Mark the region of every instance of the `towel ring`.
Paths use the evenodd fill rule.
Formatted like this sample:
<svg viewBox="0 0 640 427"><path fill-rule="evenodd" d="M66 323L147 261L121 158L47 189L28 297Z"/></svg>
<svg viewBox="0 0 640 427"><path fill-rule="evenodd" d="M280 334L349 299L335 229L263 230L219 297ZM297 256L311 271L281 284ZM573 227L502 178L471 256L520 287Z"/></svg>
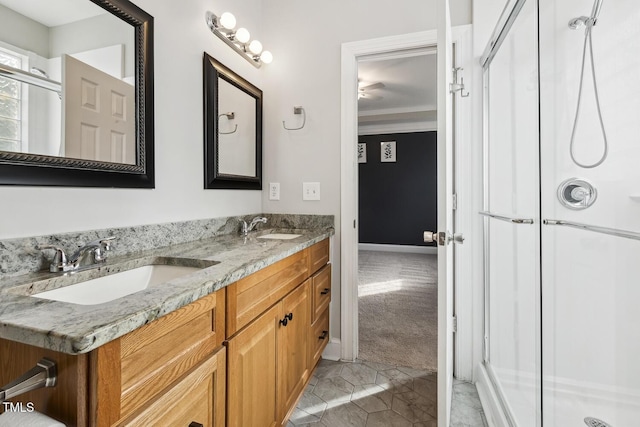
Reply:
<svg viewBox="0 0 640 427"><path fill-rule="evenodd" d="M219 125L219 120L222 116L226 116L228 121L229 120L233 120L235 117L235 113L233 112L229 112L227 113L223 113L218 115L218 123ZM230 132L220 132L218 129L218 134L221 135L226 135L235 133L237 130L238 126L239 125L235 124L234 130Z"/></svg>
<svg viewBox="0 0 640 427"><path fill-rule="evenodd" d="M303 116L303 121L301 126L296 128L288 128L286 125L284 120L282 121L284 129L289 130L298 130L303 129L306 123L306 113L303 107L301 106L294 106L293 109L294 114L299 115L297 114L302 114Z"/></svg>

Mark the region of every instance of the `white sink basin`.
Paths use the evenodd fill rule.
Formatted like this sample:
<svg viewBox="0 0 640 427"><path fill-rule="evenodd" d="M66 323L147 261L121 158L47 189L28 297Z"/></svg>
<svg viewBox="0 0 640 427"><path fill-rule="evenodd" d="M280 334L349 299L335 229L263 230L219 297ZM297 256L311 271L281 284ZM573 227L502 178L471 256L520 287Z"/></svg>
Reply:
<svg viewBox="0 0 640 427"><path fill-rule="evenodd" d="M148 265L133 269L59 288L32 295L33 297L83 305L95 305L111 301L140 291L152 286L163 283L199 270L201 268L193 267L166 265Z"/></svg>
<svg viewBox="0 0 640 427"><path fill-rule="evenodd" d="M301 236L301 234L278 233L272 233L274 234L267 234L260 236L256 237L259 239L269 239L288 240L293 239Z"/></svg>

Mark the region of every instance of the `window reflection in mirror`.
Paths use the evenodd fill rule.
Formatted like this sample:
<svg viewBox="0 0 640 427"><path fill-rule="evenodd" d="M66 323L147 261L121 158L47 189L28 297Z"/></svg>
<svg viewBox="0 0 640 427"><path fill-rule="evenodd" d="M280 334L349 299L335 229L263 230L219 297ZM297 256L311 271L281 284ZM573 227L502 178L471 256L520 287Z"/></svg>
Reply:
<svg viewBox="0 0 640 427"><path fill-rule="evenodd" d="M33 83L25 83L9 77L0 77L0 150L5 151L121 163L136 164L135 101L135 56L134 27L87 0L70 0L68 10L60 10L61 3L48 0L0 0L0 64L40 78ZM44 79L60 85L58 90L44 89L38 85Z"/></svg>

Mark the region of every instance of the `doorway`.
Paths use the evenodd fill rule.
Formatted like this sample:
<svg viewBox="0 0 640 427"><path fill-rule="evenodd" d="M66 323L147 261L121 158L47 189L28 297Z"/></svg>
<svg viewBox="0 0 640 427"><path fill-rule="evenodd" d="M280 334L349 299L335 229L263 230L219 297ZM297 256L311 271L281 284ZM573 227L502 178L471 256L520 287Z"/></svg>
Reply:
<svg viewBox="0 0 640 427"><path fill-rule="evenodd" d="M436 30L343 44L341 55L342 92L341 107L342 116L341 137L341 209L339 233L341 267L340 272L341 288L340 299L341 323L341 360L354 361L358 354L358 288L358 260L357 151L353 143L358 139L357 118L357 97L357 79L358 59L370 55L387 55L390 59L395 54L403 55L412 50L436 46L440 42ZM456 263L456 277L464 279L457 282L456 310L461 315L454 320L450 292L452 286L447 278L453 277L452 263L444 261L453 259L453 254L443 246L439 246L445 255L441 260L447 268L446 274L440 275L444 286L438 288L438 388L440 412L449 414L453 367L455 363L457 376L462 379L473 380L473 367L481 358L482 343L474 340L473 333L482 321L481 305L477 307L481 298L473 287L476 272L473 266L478 257L477 243L463 246L456 251L456 257L464 261ZM479 204L478 182L473 180L474 172L480 173L474 161L478 149L474 143L471 130L472 125L471 110L475 108L471 102L460 102L456 107L457 115L455 123L456 152L467 154L457 156L455 160L459 175L456 179L457 204L467 208L455 211L456 225L460 231L465 231L473 241L478 242L475 238L479 231L472 208ZM453 41L457 43L456 56L459 66L468 68L466 73L461 73L467 80L467 92L475 78L471 72L474 68L471 47L471 26L461 26L453 30ZM446 60L443 52L438 51L438 69L439 87L448 88L451 81L450 62ZM451 135L451 131L442 120L444 132L439 132L438 146L445 147L446 135ZM445 191L438 191L438 200L447 195L445 207L451 205L450 185ZM438 151L447 166L441 171L453 170L448 163L450 153ZM445 47L452 39L443 36L441 42ZM457 350L454 361L452 345L455 338ZM443 91L439 91L443 99L448 95ZM441 422L446 423L449 417L443 417ZM457 326L457 334L453 334L454 325ZM443 232L444 241L449 240ZM445 179L443 183L453 182ZM452 143L446 142L447 148Z"/></svg>
<svg viewBox="0 0 640 427"><path fill-rule="evenodd" d="M358 242L358 174L355 143L358 139L357 112L357 96L343 96L342 101L343 120L342 121L341 202L341 279L342 288L341 295L341 360L355 360L358 354ZM389 60L401 57L429 48L433 49L437 42L436 31L423 32L345 44L342 47L342 94L358 94L358 61L365 57L369 59L382 58Z"/></svg>
<svg viewBox="0 0 640 427"><path fill-rule="evenodd" d="M391 58L386 54L369 55L358 58L358 181L357 194L359 211L358 220L358 358L364 361L421 369L431 372L437 371L437 249L434 243L423 243L423 230L437 230L437 56L434 46L393 53Z"/></svg>

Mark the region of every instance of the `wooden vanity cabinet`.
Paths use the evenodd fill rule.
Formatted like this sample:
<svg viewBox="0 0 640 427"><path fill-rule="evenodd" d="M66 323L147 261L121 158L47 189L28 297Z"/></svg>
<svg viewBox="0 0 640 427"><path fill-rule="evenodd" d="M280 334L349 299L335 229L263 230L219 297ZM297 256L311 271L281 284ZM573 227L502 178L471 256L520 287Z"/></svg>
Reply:
<svg viewBox="0 0 640 427"><path fill-rule="evenodd" d="M87 354L69 355L0 338L0 353L1 357L0 384L9 383L33 367L40 358L47 357L56 362L58 370L58 381L55 387L36 390L16 397L13 402L32 402L36 410L54 418L69 426L145 426L188 425L193 421L203 425L221 427L225 425L226 382L226 349L221 345L224 339L225 293L224 289L217 291L106 344Z"/></svg>
<svg viewBox="0 0 640 427"><path fill-rule="evenodd" d="M325 267L329 258L329 242L327 238L321 242L282 260L227 287L227 334L228 340L227 427L264 426L279 426L284 425L310 378L311 372L320 356L313 362L312 351L318 352L319 347L312 344L315 332L312 327L313 309L313 283L317 273L318 286L330 286L330 270ZM328 331L328 298L317 300L324 310L316 323Z"/></svg>
<svg viewBox="0 0 640 427"><path fill-rule="evenodd" d="M70 426L188 426L193 422L209 427L274 427L284 425L304 390L328 340L331 275L329 260L329 239L325 240L260 270L228 286L149 323L86 354L68 355L0 338L0 384L8 383L30 369L42 357L48 357L58 363L58 383L56 387L32 391L13 400L19 402L34 402L36 410L53 417Z"/></svg>
<svg viewBox="0 0 640 427"><path fill-rule="evenodd" d="M89 354L90 374L89 385L91 424L96 426L129 425L167 425L165 419L185 419L191 416L192 420L207 426L224 425L226 352L222 345L224 338L225 290L223 289L181 308L95 350ZM177 401L166 396L173 396Z"/></svg>

